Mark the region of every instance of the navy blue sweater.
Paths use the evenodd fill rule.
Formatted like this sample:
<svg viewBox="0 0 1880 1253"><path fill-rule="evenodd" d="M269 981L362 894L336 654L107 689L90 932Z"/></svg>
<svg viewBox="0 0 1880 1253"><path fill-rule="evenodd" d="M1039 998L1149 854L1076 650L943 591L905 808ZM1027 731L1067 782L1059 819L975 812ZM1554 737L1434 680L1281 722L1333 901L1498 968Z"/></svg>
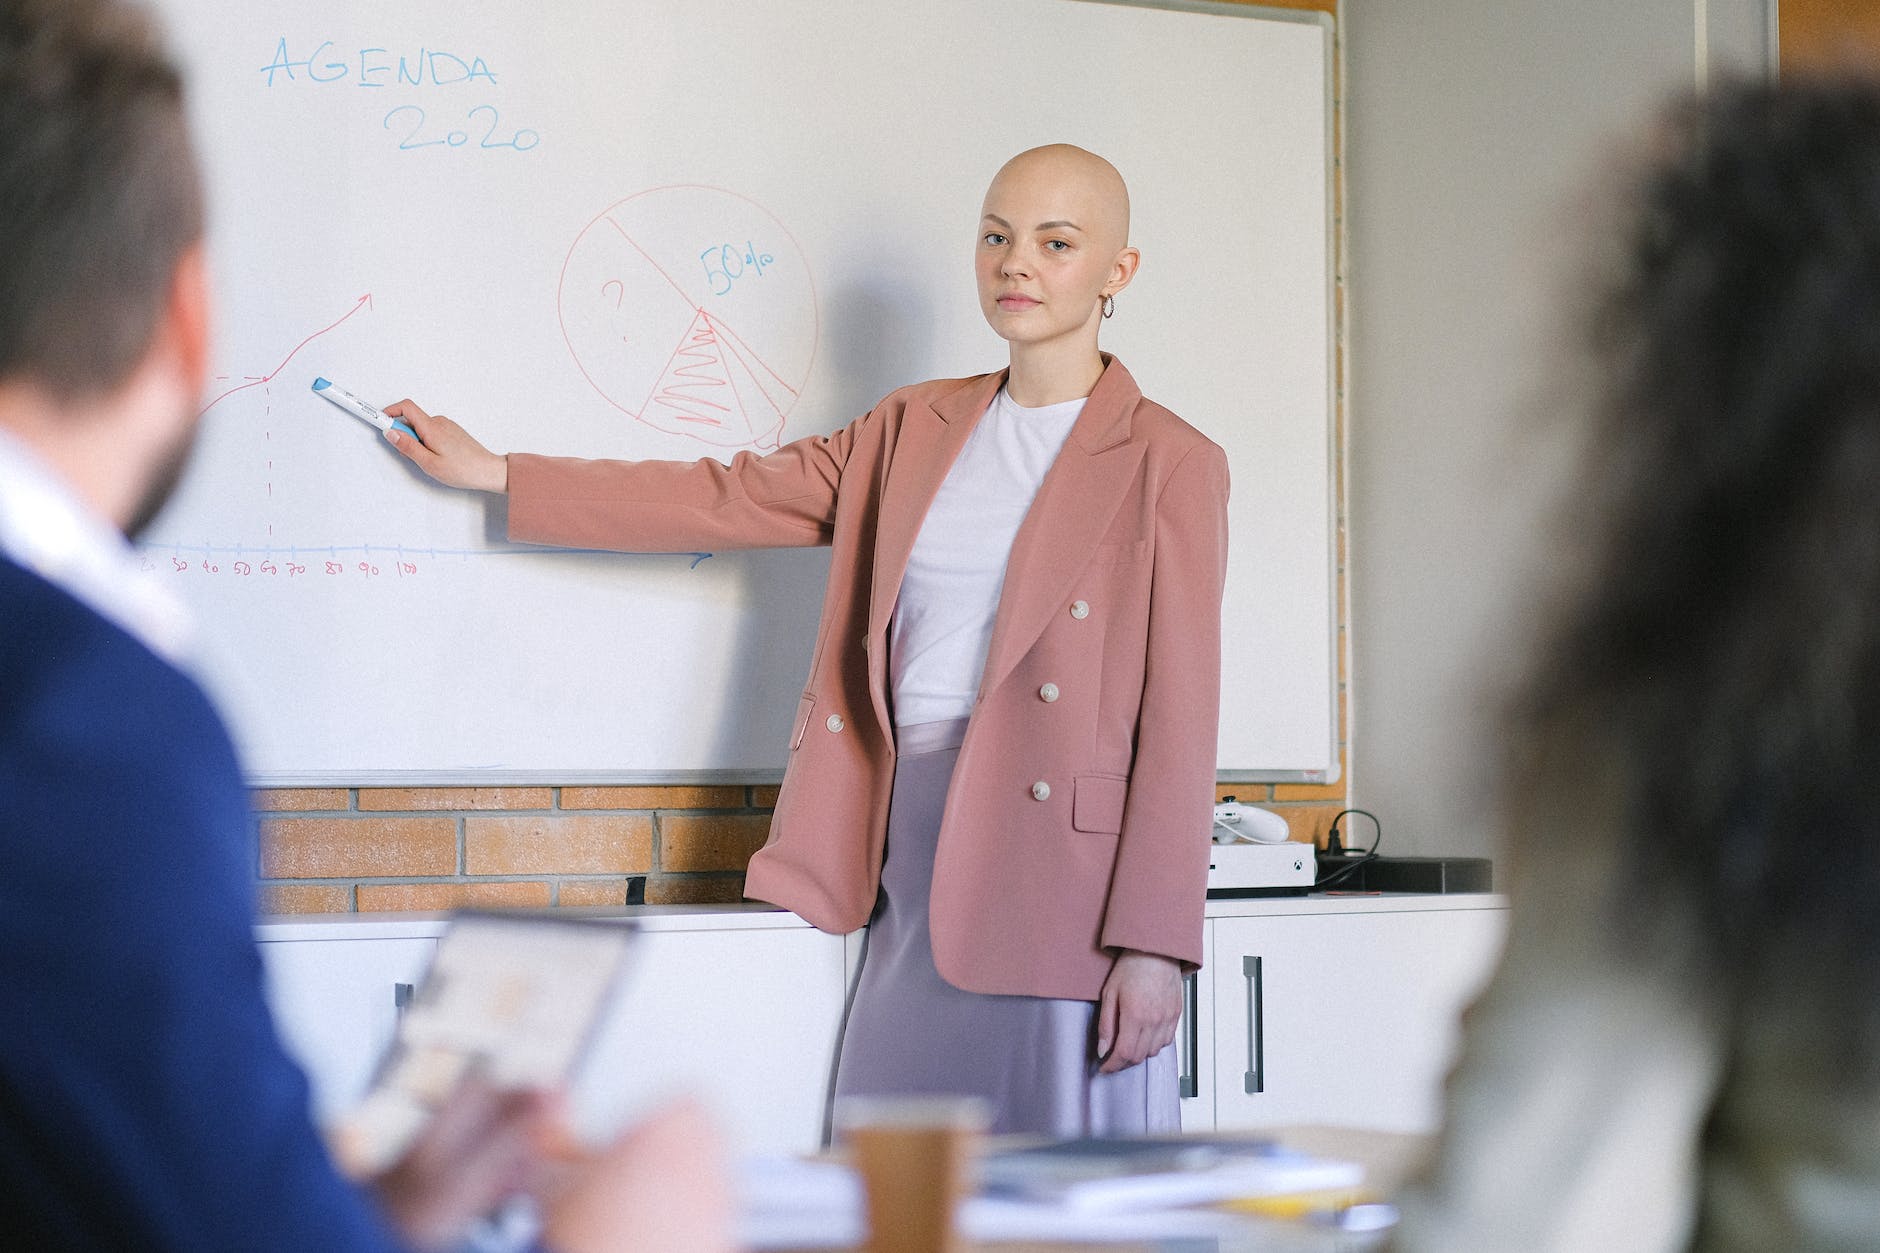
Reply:
<svg viewBox="0 0 1880 1253"><path fill-rule="evenodd" d="M297 1251L390 1250L396 1241L367 1198L336 1174L309 1118L306 1079L281 1047L263 998L262 968L253 935L253 847L247 799L228 734L198 686L125 632L58 588L0 557L0 1217L0 1245L33 1249Z"/></svg>

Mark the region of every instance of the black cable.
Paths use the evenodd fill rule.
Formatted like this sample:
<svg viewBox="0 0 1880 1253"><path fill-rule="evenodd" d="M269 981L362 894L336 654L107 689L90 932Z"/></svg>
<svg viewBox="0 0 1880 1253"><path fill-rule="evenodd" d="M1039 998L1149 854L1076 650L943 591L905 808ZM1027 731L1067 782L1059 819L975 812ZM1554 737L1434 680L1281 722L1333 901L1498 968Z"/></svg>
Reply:
<svg viewBox="0 0 1880 1253"><path fill-rule="evenodd" d="M1326 876L1315 880L1314 891L1341 881L1377 858L1382 839L1381 821L1371 811L1355 808L1346 808L1335 815L1328 837L1328 845L1334 843L1338 836L1338 824L1345 816L1355 814L1369 818L1374 823L1375 833L1373 843L1358 859Z"/></svg>
<svg viewBox="0 0 1880 1253"><path fill-rule="evenodd" d="M1358 814L1370 819L1374 825L1375 833L1373 845L1365 851L1367 855L1376 855L1376 851L1381 845L1382 831L1381 822L1374 814L1367 810L1358 808L1348 808L1341 811L1334 817L1332 831L1336 832L1339 821L1347 815Z"/></svg>

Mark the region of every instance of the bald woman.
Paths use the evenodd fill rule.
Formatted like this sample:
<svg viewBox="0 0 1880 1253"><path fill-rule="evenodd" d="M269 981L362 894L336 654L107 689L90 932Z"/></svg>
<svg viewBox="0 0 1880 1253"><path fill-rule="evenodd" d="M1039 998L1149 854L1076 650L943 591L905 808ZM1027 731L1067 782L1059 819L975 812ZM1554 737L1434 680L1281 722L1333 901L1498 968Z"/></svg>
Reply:
<svg viewBox="0 0 1880 1253"><path fill-rule="evenodd" d="M870 926L866 955L843 1034L834 1097L970 1094L989 1102L993 1131L1066 1136L1178 1131L1177 1029L1183 972L1199 968L1215 754L1228 478L1223 450L1142 393L1120 361L1099 351L1099 328L1137 272L1125 183L1107 160L1067 144L1021 152L998 171L985 196L974 249L980 309L1010 350L1008 368L983 375L900 388L844 429L724 463L594 461L489 452L457 424L408 400L386 407L418 433L386 437L436 482L507 495L512 540L637 552L832 545L830 581L768 842L750 863L745 891L835 933Z"/></svg>

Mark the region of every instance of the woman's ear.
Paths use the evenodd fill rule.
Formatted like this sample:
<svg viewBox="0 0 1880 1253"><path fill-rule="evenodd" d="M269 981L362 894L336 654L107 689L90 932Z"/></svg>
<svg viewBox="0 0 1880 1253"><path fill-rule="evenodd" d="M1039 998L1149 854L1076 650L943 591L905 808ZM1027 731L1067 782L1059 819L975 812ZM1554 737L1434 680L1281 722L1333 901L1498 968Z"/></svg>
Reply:
<svg viewBox="0 0 1880 1253"><path fill-rule="evenodd" d="M1111 278L1104 288L1102 293L1112 296L1126 288L1133 279L1140 265L1140 255L1137 249L1127 246L1118 253L1112 268Z"/></svg>

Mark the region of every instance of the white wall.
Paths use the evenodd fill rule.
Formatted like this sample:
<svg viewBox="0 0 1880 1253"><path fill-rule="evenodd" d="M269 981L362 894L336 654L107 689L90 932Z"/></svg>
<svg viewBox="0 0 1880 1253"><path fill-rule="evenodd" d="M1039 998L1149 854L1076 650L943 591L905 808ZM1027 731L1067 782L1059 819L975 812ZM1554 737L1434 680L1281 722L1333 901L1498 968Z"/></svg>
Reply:
<svg viewBox="0 0 1880 1253"><path fill-rule="evenodd" d="M1488 824L1489 758L1482 739L1493 681L1511 660L1526 625L1514 594L1545 549L1541 524L1551 471L1521 428L1532 424L1574 248L1584 248L1580 209L1612 140L1637 131L1663 97L1695 83L1700 46L1707 45L1710 66L1764 67L1770 0L1346 0L1346 160L1351 302L1348 479L1352 719L1351 802L1381 816L1392 852L1492 853Z"/></svg>

